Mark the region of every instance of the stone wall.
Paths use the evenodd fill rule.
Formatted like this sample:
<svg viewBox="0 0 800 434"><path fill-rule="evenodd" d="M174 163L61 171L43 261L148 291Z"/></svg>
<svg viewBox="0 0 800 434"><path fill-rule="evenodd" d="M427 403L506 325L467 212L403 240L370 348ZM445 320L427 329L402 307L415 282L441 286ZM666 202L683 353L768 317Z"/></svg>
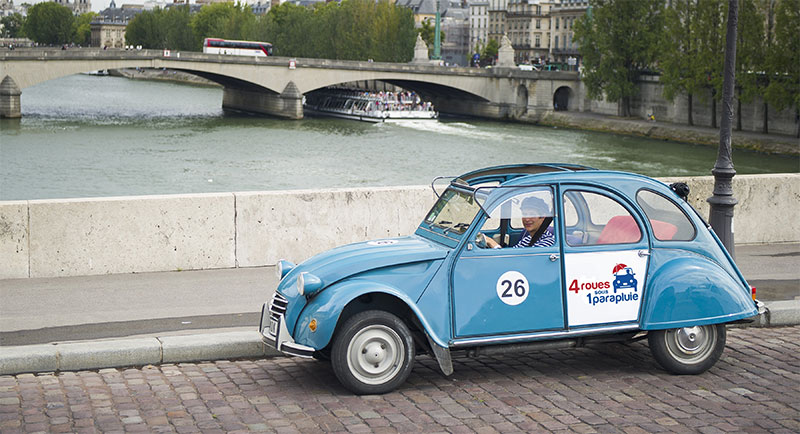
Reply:
<svg viewBox="0 0 800 434"><path fill-rule="evenodd" d="M59 200L5 201L0 206L0 279L243 267L270 265L282 257L296 262L335 246L352 242L411 234L436 199L429 186L396 187L127 197ZM800 174L739 175L734 178L734 189L740 204L735 208L735 239L737 243L800 242ZM690 201L705 217L709 213L705 199L711 195L714 179L710 177L663 178L665 182L684 181L692 188Z"/></svg>

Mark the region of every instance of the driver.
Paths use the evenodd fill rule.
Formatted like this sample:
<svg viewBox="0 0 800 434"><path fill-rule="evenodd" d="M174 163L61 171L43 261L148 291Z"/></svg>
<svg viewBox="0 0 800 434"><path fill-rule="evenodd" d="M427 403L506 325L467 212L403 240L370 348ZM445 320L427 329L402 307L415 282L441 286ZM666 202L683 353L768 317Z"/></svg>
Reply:
<svg viewBox="0 0 800 434"><path fill-rule="evenodd" d="M518 243L513 248L528 247L547 247L555 244L555 235L551 224L553 219L550 207L543 199L536 197L528 197L522 201L521 207L522 215L522 222L524 230ZM493 248L502 248L493 238L481 234L487 246Z"/></svg>

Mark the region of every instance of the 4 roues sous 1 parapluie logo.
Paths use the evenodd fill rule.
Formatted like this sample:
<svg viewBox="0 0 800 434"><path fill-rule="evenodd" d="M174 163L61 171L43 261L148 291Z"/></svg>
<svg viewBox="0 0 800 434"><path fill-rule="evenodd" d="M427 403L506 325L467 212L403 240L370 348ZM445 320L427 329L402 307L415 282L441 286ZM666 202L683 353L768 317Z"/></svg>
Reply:
<svg viewBox="0 0 800 434"><path fill-rule="evenodd" d="M589 304L594 305L609 303L617 304L628 301L636 301L639 299L638 288L638 283L633 269L622 263L618 263L613 267L612 272L613 280L577 279L573 279L568 286L568 290L577 294L582 291L589 291L586 293ZM623 289L631 289L634 291L620 291Z"/></svg>

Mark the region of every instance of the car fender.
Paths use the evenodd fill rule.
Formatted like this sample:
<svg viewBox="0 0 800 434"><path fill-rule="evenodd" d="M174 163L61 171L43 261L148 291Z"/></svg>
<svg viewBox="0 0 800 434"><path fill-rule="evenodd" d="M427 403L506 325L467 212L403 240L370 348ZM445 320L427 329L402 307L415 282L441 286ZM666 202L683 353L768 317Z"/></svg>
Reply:
<svg viewBox="0 0 800 434"><path fill-rule="evenodd" d="M754 302L744 285L711 260L698 255L690 257L680 257L667 260L657 267L658 271L648 279L647 290L647 301L644 308L640 327L644 330L653 330L723 323L754 316L757 312Z"/></svg>
<svg viewBox="0 0 800 434"><path fill-rule="evenodd" d="M352 301L363 295L373 293L380 293L389 295L398 299L408 307L416 316L428 336L438 345L447 348L447 344L431 333L431 327L419 308L406 292L385 283L365 279L357 278L340 282L330 287L308 302L298 318L294 331L293 337L297 343L309 346L317 350L323 349L329 344L344 308ZM309 325L312 320L316 320L316 331L311 331Z"/></svg>

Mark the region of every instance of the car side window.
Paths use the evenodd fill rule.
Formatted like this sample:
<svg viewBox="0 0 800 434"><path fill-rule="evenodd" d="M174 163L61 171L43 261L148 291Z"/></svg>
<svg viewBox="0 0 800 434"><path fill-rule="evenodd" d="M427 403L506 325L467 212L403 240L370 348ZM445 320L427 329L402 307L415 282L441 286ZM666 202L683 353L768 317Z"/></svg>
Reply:
<svg viewBox="0 0 800 434"><path fill-rule="evenodd" d="M642 189L637 194L637 202L646 214L654 233L656 239L662 241L688 241L694 239L696 234L696 230L686 214L680 209L678 205L669 199L662 195L649 190Z"/></svg>
<svg viewBox="0 0 800 434"><path fill-rule="evenodd" d="M637 222L628 210L616 200L608 196L594 192L571 190L564 194L565 216L574 213L573 217L567 217L565 226L567 230L566 239L567 244L571 246L579 246L632 243L640 241L642 237L642 232Z"/></svg>
<svg viewBox="0 0 800 434"><path fill-rule="evenodd" d="M551 189L546 187L536 187L511 197L505 200L493 209L482 227L481 232L495 237L496 241L500 242L498 231L505 222L508 231L502 234L505 238L501 244L505 247L523 247L538 246L542 244L551 245L543 239L555 241L553 218L553 194Z"/></svg>

